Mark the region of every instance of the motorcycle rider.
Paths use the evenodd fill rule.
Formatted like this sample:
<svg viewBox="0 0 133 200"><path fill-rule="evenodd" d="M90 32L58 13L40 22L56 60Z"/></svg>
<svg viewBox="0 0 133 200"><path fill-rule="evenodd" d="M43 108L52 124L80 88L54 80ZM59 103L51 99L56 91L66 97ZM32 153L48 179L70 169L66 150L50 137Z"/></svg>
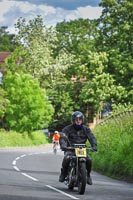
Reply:
<svg viewBox="0 0 133 200"><path fill-rule="evenodd" d="M60 135L58 131L54 131L54 133L52 138L53 146L53 150L57 144L57 147L59 145L59 141Z"/></svg>
<svg viewBox="0 0 133 200"><path fill-rule="evenodd" d="M71 124L67 126L62 130L62 134L60 136L60 141L59 139L61 149L64 151L64 157L62 162L61 173L59 177L59 181L62 182L64 182L65 178L66 178L69 164L70 158L71 153L72 155L72 151L66 149L67 147L73 144L85 144L87 141L87 139L90 143L93 150L93 151L97 151L97 142L95 137L92 132L90 128L84 124L84 117L83 113L79 111L75 111L74 113L73 111L71 118L72 124ZM86 167L87 171L87 183L90 185L92 185L92 180L90 175L92 164L91 158L87 155ZM68 140L70 142L70 144L68 144ZM66 136L68 139L67 141Z"/></svg>

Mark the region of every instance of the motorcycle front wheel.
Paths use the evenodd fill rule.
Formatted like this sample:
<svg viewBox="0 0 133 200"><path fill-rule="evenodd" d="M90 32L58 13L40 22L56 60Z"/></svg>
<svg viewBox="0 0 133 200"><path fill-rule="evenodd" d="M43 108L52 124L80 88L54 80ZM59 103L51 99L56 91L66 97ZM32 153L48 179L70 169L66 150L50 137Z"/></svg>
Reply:
<svg viewBox="0 0 133 200"><path fill-rule="evenodd" d="M74 186L75 170L75 169L76 168L72 167L68 174L68 181L69 179L68 184L68 189L73 190Z"/></svg>
<svg viewBox="0 0 133 200"><path fill-rule="evenodd" d="M84 194L86 186L86 175L87 177L86 168L86 163L85 162L81 162L79 166L78 175L78 193L80 194Z"/></svg>
<svg viewBox="0 0 133 200"><path fill-rule="evenodd" d="M55 155L57 152L57 148L55 147L53 151Z"/></svg>

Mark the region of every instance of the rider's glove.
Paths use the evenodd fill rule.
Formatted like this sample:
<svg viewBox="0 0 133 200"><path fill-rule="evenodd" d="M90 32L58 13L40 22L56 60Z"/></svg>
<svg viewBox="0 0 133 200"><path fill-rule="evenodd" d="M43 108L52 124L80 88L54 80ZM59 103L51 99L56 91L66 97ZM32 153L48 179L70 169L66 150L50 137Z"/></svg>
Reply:
<svg viewBox="0 0 133 200"><path fill-rule="evenodd" d="M92 149L93 151L97 151L97 147L95 146L93 146Z"/></svg>

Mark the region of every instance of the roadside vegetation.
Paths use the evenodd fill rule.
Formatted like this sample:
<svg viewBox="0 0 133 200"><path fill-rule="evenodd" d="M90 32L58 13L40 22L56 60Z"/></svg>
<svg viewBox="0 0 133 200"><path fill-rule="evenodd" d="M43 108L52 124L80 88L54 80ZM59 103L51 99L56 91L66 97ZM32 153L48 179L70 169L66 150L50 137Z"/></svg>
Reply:
<svg viewBox="0 0 133 200"><path fill-rule="evenodd" d="M48 142L48 139L46 135L43 132L39 131L33 132L29 134L26 132L22 133L14 132L16 131L11 131L9 132L2 129L0 131L0 147L18 147L35 146L45 144L49 143Z"/></svg>
<svg viewBox="0 0 133 200"><path fill-rule="evenodd" d="M98 145L98 152L94 154L95 153L92 154L93 162L93 169L114 178L122 179L128 181L133 182L133 115L127 114L128 115L123 114L125 115L120 115L117 117L109 119L107 123L97 125L93 131L97 139Z"/></svg>

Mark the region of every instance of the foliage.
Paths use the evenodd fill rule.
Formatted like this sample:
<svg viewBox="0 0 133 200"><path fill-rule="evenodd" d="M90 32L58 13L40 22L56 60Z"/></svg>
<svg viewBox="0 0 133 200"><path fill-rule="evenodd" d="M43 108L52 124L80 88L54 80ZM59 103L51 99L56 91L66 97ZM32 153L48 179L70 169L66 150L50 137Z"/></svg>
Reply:
<svg viewBox="0 0 133 200"><path fill-rule="evenodd" d="M87 79L82 85L81 91L79 96L83 103L93 106L95 116L102 108L103 102L108 101L112 104L113 102L117 103L118 102L126 101L127 95L128 95L124 87L122 87L119 83L118 86L115 82L115 80L112 75L106 72L107 68L107 64L108 60L107 58L107 54L103 52L97 53L92 53L90 52L88 56L89 60L88 67L81 69L85 72L86 76L86 80Z"/></svg>
<svg viewBox="0 0 133 200"><path fill-rule="evenodd" d="M118 117L113 118L105 124L98 125L93 131L97 139L98 145L98 153L94 155L92 155L93 157L93 163L94 169L111 176L119 178L122 178L129 181L133 181L133 162L132 158L133 146L133 115L129 115L131 114L129 113L121 115L118 115Z"/></svg>
<svg viewBox="0 0 133 200"><path fill-rule="evenodd" d="M85 84L84 85L81 92L81 99L83 99L83 102L91 104L95 110L95 114L97 114L97 112L102 110L102 106L104 101L108 100L112 103L111 104L114 102L120 102L125 100L127 96L127 93L124 88L124 87L115 84L115 81L112 76L106 73L102 73L101 75L97 75L90 81Z"/></svg>
<svg viewBox="0 0 133 200"><path fill-rule="evenodd" d="M15 46L14 41L13 43L14 34L11 34L6 31L6 30L8 27L3 26L1 27L0 28L0 52L12 52L14 50Z"/></svg>
<svg viewBox="0 0 133 200"><path fill-rule="evenodd" d="M57 46L55 49L54 54L58 55L56 54L59 52L63 49L64 49L72 55L74 56L74 60L73 65L69 66L69 67L66 71L66 76L70 78L73 74L75 76L77 81L78 81L82 78L85 78L86 74L86 69L88 65L89 60L88 56L90 52L94 51L95 53L95 48L94 44L95 38L97 34L96 26L95 25L95 21L93 21L86 19L77 19L79 20L74 20L69 22L65 22L57 23L56 28L58 41Z"/></svg>
<svg viewBox="0 0 133 200"><path fill-rule="evenodd" d="M39 132L33 132L30 134L29 134L25 132L20 134L20 133L13 131L7 132L4 130L0 129L0 147L15 147L32 146L39 145L48 143L47 140L47 139L46 135L41 132L37 131Z"/></svg>
<svg viewBox="0 0 133 200"><path fill-rule="evenodd" d="M112 104L113 111L112 114L113 115L121 114L121 112L128 112L133 111L133 105L130 103L126 104L128 103L121 104L123 103L118 103L120 104Z"/></svg>
<svg viewBox="0 0 133 200"><path fill-rule="evenodd" d="M6 113L6 120L5 125L6 127L16 131L21 132L27 131L29 132L42 128L47 127L50 122L53 112L53 108L49 101L48 100L45 90L44 90L40 88L37 79L33 79L31 75L20 73L22 74L14 73L15 74L8 73L4 78L4 88L7 93L7 97L10 102L10 104L7 108Z"/></svg>
<svg viewBox="0 0 133 200"><path fill-rule="evenodd" d="M54 28L48 28L44 26L42 18L38 15L36 18L27 22L24 18L20 18L16 25L17 30L18 28L18 33L16 36L15 40L19 45L12 56L9 58L6 64L7 64L8 71L9 70L13 72L17 70L19 73L19 71L23 71L25 73L29 72L28 73L39 80L41 86L46 88L47 87L53 83L54 81L62 76L64 77L64 72L70 60L71 63L71 56L68 57L66 52L61 51L61 55L60 53L56 58L53 58L53 50L55 47L55 42L57 41L56 32Z"/></svg>
<svg viewBox="0 0 133 200"><path fill-rule="evenodd" d="M58 23L56 27L57 32L57 36L59 40L58 47L57 51L63 48L67 49L72 54L75 56L75 63L70 67L66 70L66 76L69 77L74 76L76 79L73 86L69 91L70 95L75 103L86 115L88 117L87 111L89 108L89 116L91 111L95 116L102 108L103 102L108 101L112 104L124 103L130 100L132 95L131 88L132 88L131 84L127 86L130 90L125 89L125 83L124 85L121 79L119 82L117 78L122 78L120 77L115 77L116 75L111 73L110 58L110 53L112 46L109 47L109 52L105 44L105 48L100 48L102 43L98 43L101 39L103 35L101 36L102 32L100 32L104 26L96 26L96 20L87 20L79 19L74 21ZM102 23L99 18L99 24Z"/></svg>
<svg viewBox="0 0 133 200"><path fill-rule="evenodd" d="M91 120L98 113L102 107L104 101L108 101L112 104L124 104L129 102L133 103L132 97L133 93L132 64L132 46L131 48L132 38L128 35L131 31L132 20L128 18L132 16L131 10L132 6L129 0L115 1L116 0L106 1L102 0L101 3L103 10L102 16L97 20L87 20L82 19L58 23L56 27L46 28L40 15L34 19L27 22L22 18L19 19L16 25L18 32L15 38L15 42L19 44L10 58L7 59L6 66L8 71L20 73L22 72L31 74L35 79L37 78L41 87L45 89L48 96L55 110L54 119L53 117L50 124L55 126L59 123L67 123L71 111L79 109L84 112L88 122L91 112L92 114ZM129 23L129 32L124 29L124 23ZM75 77L74 81L70 78ZM123 16L126 21L123 21Z"/></svg>
<svg viewBox="0 0 133 200"><path fill-rule="evenodd" d="M52 28L46 28L43 24L42 18L38 15L36 19L31 20L27 23L25 19L21 18L17 21L16 27L18 30L18 34L15 39L18 44L20 44L15 50L12 56L6 61L7 70L12 72L12 73L16 72L20 73L22 72L31 74L35 78L37 78L39 82L41 87L44 88L47 92L48 97L51 101L54 108L56 112L55 116L58 121L59 113L65 109L65 114L69 108L69 103L65 105L61 102L60 96L65 98L64 91L64 87L61 86L66 80L65 73L66 75L66 69L70 66L73 61L73 56L69 55L66 51L61 50L55 58L53 55L53 51L56 46L57 37L56 36L56 31ZM56 104L54 103L54 99L56 99ZM53 118L51 125L55 120ZM63 112L61 116L65 115Z"/></svg>
<svg viewBox="0 0 133 200"><path fill-rule="evenodd" d="M78 57L83 57L84 63L85 61L84 59L87 54L87 46L89 50L94 50L94 38L96 37L97 33L96 27L95 25L95 21L90 20L86 19L79 19L77 20L72 20L67 22L65 21L59 23L58 22L56 26L58 41L57 48L55 53L56 53L62 49L66 48L69 53L77 55L75 56Z"/></svg>
<svg viewBox="0 0 133 200"><path fill-rule="evenodd" d="M69 92L67 92L69 87L70 90L70 86L69 82L65 81L67 82L61 83L63 84L57 82L55 86L55 90L51 90L49 96L53 97L52 101L54 106L55 105L56 105L55 108L54 117L51 123L50 127L52 127L52 129L56 129L61 130L61 129L64 125L66 123L70 122L70 117L74 107L72 98L71 97Z"/></svg>
<svg viewBox="0 0 133 200"><path fill-rule="evenodd" d="M99 32L99 36L96 41L97 51L102 51L100 50L107 52L108 56L108 72L113 75L113 76L118 84L120 83L130 94L132 90L133 90L132 86L133 80L132 76L133 70L132 72L133 58L133 44L132 46L133 38L132 30L133 24L133 4L131 0L123 0L119 1L115 0L105 1L107 0L102 0L100 4L103 8L103 11L101 16L98 20L98 25L97 25ZM133 102L133 100L132 95L130 95L128 101L129 101Z"/></svg>
<svg viewBox="0 0 133 200"><path fill-rule="evenodd" d="M9 102L6 96L6 93L0 85L0 117L1 119L4 115L6 110L6 108L9 103Z"/></svg>

